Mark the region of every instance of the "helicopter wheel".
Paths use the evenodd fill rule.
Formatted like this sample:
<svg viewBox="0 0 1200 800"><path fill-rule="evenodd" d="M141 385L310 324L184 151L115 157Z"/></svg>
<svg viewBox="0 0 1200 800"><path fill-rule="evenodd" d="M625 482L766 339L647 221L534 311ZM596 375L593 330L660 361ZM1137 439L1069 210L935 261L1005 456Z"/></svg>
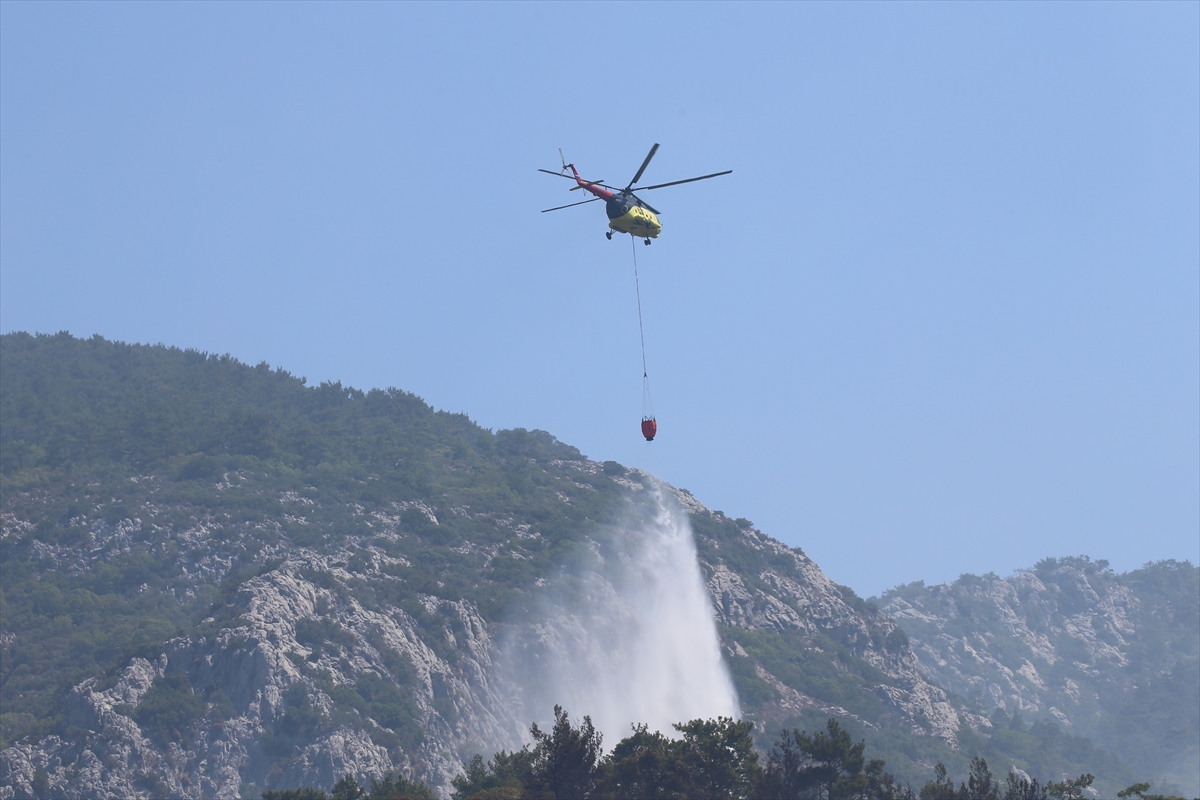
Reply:
<svg viewBox="0 0 1200 800"><path fill-rule="evenodd" d="M612 231L606 231L605 235L607 239L611 241L613 235Z"/></svg>
<svg viewBox="0 0 1200 800"><path fill-rule="evenodd" d="M645 240L644 238L644 243L647 247L648 246L651 244L651 239L647 238Z"/></svg>

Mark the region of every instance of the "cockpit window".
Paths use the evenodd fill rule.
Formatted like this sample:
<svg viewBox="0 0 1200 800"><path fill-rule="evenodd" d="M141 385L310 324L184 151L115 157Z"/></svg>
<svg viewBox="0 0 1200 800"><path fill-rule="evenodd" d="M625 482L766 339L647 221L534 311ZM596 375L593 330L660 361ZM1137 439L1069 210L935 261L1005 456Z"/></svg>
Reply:
<svg viewBox="0 0 1200 800"><path fill-rule="evenodd" d="M631 208L632 203L628 198L618 194L616 195L606 203L606 210L607 216L611 219L616 219L624 215Z"/></svg>

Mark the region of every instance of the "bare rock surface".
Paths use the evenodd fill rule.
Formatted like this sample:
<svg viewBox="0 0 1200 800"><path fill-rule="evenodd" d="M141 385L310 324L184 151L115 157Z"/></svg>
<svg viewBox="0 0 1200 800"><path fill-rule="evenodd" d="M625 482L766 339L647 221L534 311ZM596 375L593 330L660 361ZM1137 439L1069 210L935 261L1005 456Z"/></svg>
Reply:
<svg viewBox="0 0 1200 800"><path fill-rule="evenodd" d="M1017 720L1052 722L1068 735L1082 737L1116 755L1139 774L1154 775L1177 794L1193 795L1200 784L1200 746L1196 728L1200 727L1198 619L1200 580L1196 567L1187 562L1154 562L1127 573L1115 574L1106 563L1082 556L1046 559L1009 577L964 575L952 584L926 586L921 582L893 588L876 601L907 632L919 673L965 700L963 718L975 730L985 730L985 715L1015 727Z"/></svg>
<svg viewBox="0 0 1200 800"><path fill-rule="evenodd" d="M954 585L898 587L883 596L883 609L907 630L921 672L941 685L986 706L1037 716L1058 709L1056 716L1070 723L1072 709L1081 709L1099 700L1098 688L1082 691L1097 671L1118 675L1127 664L1142 604L1129 587L1120 585L1110 571L1087 560L1065 559L1036 571L1021 572L1009 578L966 576Z"/></svg>
<svg viewBox="0 0 1200 800"><path fill-rule="evenodd" d="M346 566L349 551L306 548L267 551L274 565L240 583L232 602L236 617L207 621L188 635L169 641L158 659L134 658L112 678L87 680L69 693L69 723L77 734L20 742L0 753L0 800L34 795L36 780L54 796L66 798L135 797L234 798L266 788L328 786L347 773L364 784L393 770L424 781L445 797L464 759L525 742L528 721L514 718L517 687L498 668L493 628L470 603L421 594L422 622L401 608L366 607L344 588L361 577ZM883 645L894 624L880 615L854 606L805 554L747 528L730 543L696 533L715 618L726 630L794 632L818 649L814 636L832 637L886 676L887 684L870 688L918 734L939 737L953 748L960 719L942 692L918 672L912 651ZM184 675L204 710L183 730L159 731L143 715L143 702L152 688L172 675ZM781 723L805 709L854 717L852 712L799 691L760 665L755 669L779 697L753 713L761 725ZM532 651L562 649L581 636L560 619L529 627ZM353 706L373 680L404 687L409 718L385 703ZM458 512L412 502L373 517L380 534L397 536L400 514L414 508L435 526L441 514ZM94 537L96 558L126 546L139 523L102 526ZM761 554L776 566L745 574L715 555L734 546ZM382 577L380 569L401 561L369 546L356 568ZM682 508L699 518L730 524L684 491L672 490ZM211 524L182 530L178 536L197 552L216 531ZM634 495L653 483L652 477L631 469L620 480L624 489ZM563 467L592 475L602 470L596 462L573 461ZM286 508L303 513L305 497L295 493L282 498ZM199 560L220 576L223 562L207 555ZM530 526L504 519L497 524L518 534ZM329 721L318 729L304 721L315 715ZM233 485L239 476L227 474L222 482Z"/></svg>
<svg viewBox="0 0 1200 800"><path fill-rule="evenodd" d="M723 560L720 546L701 550L717 620L731 629L797 632L806 646L820 649L821 636L848 648L858 658L875 668L886 682L868 683L864 688L884 700L897 715L909 720L909 730L915 735L932 735L957 750L957 731L963 721L945 693L920 673L916 658L907 644L896 638L897 624L829 579L801 549L789 547L751 528L740 529L740 544L764 555L767 567L748 577L731 570ZM759 664L756 673L774 688L779 699L760 712L774 727L804 709L813 708L824 714L864 720L846 709L822 703L789 686ZM698 506L694 498L679 492L680 501ZM704 509L704 515L723 519Z"/></svg>

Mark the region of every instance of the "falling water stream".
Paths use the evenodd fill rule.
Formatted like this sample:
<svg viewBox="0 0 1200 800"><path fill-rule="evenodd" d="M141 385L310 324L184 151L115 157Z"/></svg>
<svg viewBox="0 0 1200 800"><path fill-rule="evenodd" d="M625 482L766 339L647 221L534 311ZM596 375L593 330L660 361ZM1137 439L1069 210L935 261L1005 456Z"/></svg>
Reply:
<svg viewBox="0 0 1200 800"><path fill-rule="evenodd" d="M520 688L523 722L551 723L553 705L562 705L576 721L588 714L610 748L630 733L631 724L642 723L673 736L672 724L698 718L739 715L737 696L722 658L711 603L699 567L692 531L685 515L663 489L654 488L639 513L613 532L611 541L593 545L593 556L582 568L566 571L549 586L531 618L513 627L514 634L506 646L511 680Z"/></svg>

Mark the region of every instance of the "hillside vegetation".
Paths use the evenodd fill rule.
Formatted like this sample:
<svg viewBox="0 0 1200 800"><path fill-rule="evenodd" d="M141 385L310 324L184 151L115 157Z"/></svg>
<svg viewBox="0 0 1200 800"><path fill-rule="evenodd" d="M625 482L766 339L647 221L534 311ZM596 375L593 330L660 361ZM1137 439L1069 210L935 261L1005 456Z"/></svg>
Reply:
<svg viewBox="0 0 1200 800"><path fill-rule="evenodd" d="M0 796L21 795L234 797L307 786L330 787L347 773L368 781L395 772L425 782L445 797L471 757L514 745L530 719L514 715L516 688L497 671L498 635L537 637L536 625L522 626L566 569L598 569L623 557L613 533L623 519L652 514L663 485L615 462L597 463L543 431L490 431L397 389L361 391L330 382L313 387L286 371L189 350L15 332L0 337ZM901 780L921 787L943 761L951 779L965 780L975 754L1052 781L1090 771L1110 794L1140 778L1115 754L1051 715L1015 715L954 686L951 695L922 674L908 635L889 614L829 580L803 552L704 506L685 491L665 488L690 519L725 658L756 744L765 755L784 728L818 731L833 717ZM1137 744L1114 739L1104 747L1131 751Z"/></svg>
<svg viewBox="0 0 1200 800"><path fill-rule="evenodd" d="M1200 569L1187 562L1163 561L1118 575L1104 562L1074 557L1046 560L1012 577L964 575L950 585L926 586L920 582L892 589L876 601L905 628L924 673L943 687L958 694L967 706L991 713L999 728L1026 732L1060 727L1120 756L1133 772L1194 797L1200 790Z"/></svg>
<svg viewBox="0 0 1200 800"><path fill-rule="evenodd" d="M606 473L558 476L537 465L583 459L579 452L541 431L485 431L462 415L434 411L412 394L393 389L363 392L329 382L313 388L281 369L251 368L228 356L70 337L11 334L0 337L4 378L0 401L4 509L3 624L5 667L0 698L4 708L1 747L29 733L48 733L63 723L62 696L86 677L123 666L135 655L158 656L165 640L200 627L205 618L237 613L227 605L243 581L276 567L283 552L298 547L337 548L351 541L376 544L389 558L384 571L395 580L346 586L371 607L396 606L436 629L419 596L469 601L487 621L501 618L549 570L569 560L589 532L620 510L620 488ZM368 514L386 508L392 528L415 534L378 539ZM367 557L359 546L348 545L346 564L352 572ZM335 630L309 624L301 637L326 640ZM518 518L538 534L513 541ZM182 533L199 529L206 535L193 543Z"/></svg>

